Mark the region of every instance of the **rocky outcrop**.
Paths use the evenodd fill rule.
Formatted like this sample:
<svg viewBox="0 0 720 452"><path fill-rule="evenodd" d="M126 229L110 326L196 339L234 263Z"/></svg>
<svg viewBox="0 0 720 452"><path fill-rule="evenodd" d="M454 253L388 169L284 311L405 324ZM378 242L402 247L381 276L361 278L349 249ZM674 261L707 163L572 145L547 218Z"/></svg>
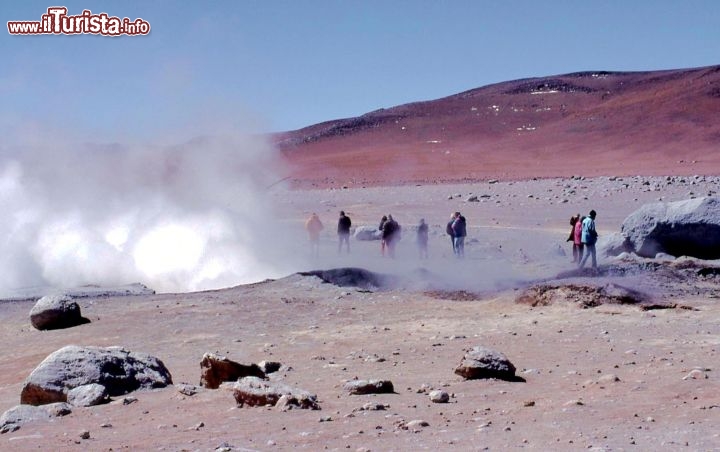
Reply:
<svg viewBox="0 0 720 452"><path fill-rule="evenodd" d="M370 380L354 380L347 382L344 386L344 390L353 395L371 394L390 393L394 393L394 388L393 383L389 380L382 380L372 379Z"/></svg>
<svg viewBox="0 0 720 452"><path fill-rule="evenodd" d="M66 403L55 403L39 407L25 404L18 405L4 412L0 418L0 434L17 431L24 423L39 421L47 421L51 419L69 414L72 408Z"/></svg>
<svg viewBox="0 0 720 452"><path fill-rule="evenodd" d="M210 389L217 389L223 382L230 381L234 381L247 376L254 376L260 378L265 378L265 374L257 364L244 365L228 359L227 357L221 356L211 353L205 353L200 363L201 373L200 385Z"/></svg>
<svg viewBox="0 0 720 452"><path fill-rule="evenodd" d="M516 368L503 353L480 346L476 346L466 353L460 365L455 369L455 373L467 379L480 379L493 378L512 381L516 379L515 374Z"/></svg>
<svg viewBox="0 0 720 452"><path fill-rule="evenodd" d="M49 295L43 297L38 300L30 312L30 321L35 328L41 330L47 330L67 328L90 322L81 316L81 311L79 305L70 297L66 295Z"/></svg>
<svg viewBox="0 0 720 452"><path fill-rule="evenodd" d="M69 391L85 385L96 384L103 386L109 396L122 395L140 389L158 388L172 384L172 376L160 359L146 354L131 352L120 347L83 347L72 345L62 348L51 354L36 367L25 381L21 393L21 404L40 405L58 402L67 402Z"/></svg>
<svg viewBox="0 0 720 452"><path fill-rule="evenodd" d="M674 256L689 256L705 259L720 259L720 199L713 197L706 197L675 202L646 204L626 218L622 226L622 234L628 239L636 253L643 257L654 257L659 253L665 253Z"/></svg>
<svg viewBox="0 0 720 452"><path fill-rule="evenodd" d="M281 405L278 408L287 409L291 406L306 409L320 409L316 395L302 389L294 388L282 383L265 381L257 377L245 377L237 381L233 387L233 394L235 399L240 406L264 406L268 405L275 406Z"/></svg>

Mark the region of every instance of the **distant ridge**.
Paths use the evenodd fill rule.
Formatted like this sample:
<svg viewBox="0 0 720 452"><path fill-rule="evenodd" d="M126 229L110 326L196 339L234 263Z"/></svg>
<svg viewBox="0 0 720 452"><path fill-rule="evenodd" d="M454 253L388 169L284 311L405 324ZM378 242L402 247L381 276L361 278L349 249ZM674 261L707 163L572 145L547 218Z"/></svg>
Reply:
<svg viewBox="0 0 720 452"><path fill-rule="evenodd" d="M333 120L274 135L273 140L290 163L292 180L298 185L349 186L460 181L494 178L513 179L583 175L609 175L720 174L720 65L699 68L644 72L585 71L568 74L508 81L473 89L435 100L415 102L370 112L357 117Z"/></svg>

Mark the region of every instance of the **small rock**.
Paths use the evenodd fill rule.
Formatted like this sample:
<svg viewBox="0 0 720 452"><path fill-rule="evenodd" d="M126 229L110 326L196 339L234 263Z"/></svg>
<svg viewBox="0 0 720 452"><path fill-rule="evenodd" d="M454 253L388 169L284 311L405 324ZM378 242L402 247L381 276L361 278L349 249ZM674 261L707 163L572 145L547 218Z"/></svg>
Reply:
<svg viewBox="0 0 720 452"><path fill-rule="evenodd" d="M361 407L354 410L352 411L383 411L390 407L386 404L377 403L373 402L368 402Z"/></svg>
<svg viewBox="0 0 720 452"><path fill-rule="evenodd" d="M606 374L608 375L604 375L599 378L598 379L598 383L601 384L606 384L610 383L619 382L621 381L619 377L617 375L613 374Z"/></svg>
<svg viewBox="0 0 720 452"><path fill-rule="evenodd" d="M278 371L283 365L279 362L262 360L256 365L266 374L274 373Z"/></svg>
<svg viewBox="0 0 720 452"><path fill-rule="evenodd" d="M390 393L394 393L394 388L392 382L388 380L380 380L374 379L372 380L354 380L347 382L344 386L344 390L353 395L371 394Z"/></svg>
<svg viewBox="0 0 720 452"><path fill-rule="evenodd" d="M706 379L708 378L707 374L703 371L699 369L694 369L688 373L684 378L683 376L683 380L696 379Z"/></svg>
<svg viewBox="0 0 720 452"><path fill-rule="evenodd" d="M430 424L426 421L422 420L411 420L402 425L403 429L414 430L418 430L422 428L423 427L428 427L429 425Z"/></svg>
<svg viewBox="0 0 720 452"><path fill-rule="evenodd" d="M184 395L188 396L192 396L196 394L198 389L196 386L187 384L178 384L177 387L178 392Z"/></svg>
<svg viewBox="0 0 720 452"><path fill-rule="evenodd" d="M85 430L81 431L80 435L79 435L81 439L85 439L86 440L90 438L90 433L88 430Z"/></svg>
<svg viewBox="0 0 720 452"><path fill-rule="evenodd" d="M497 378L504 380L511 380L515 379L515 366L509 361L505 355L500 352L479 346L475 346L466 353L460 365L455 369L455 373L467 379Z"/></svg>
<svg viewBox="0 0 720 452"><path fill-rule="evenodd" d="M432 402L435 403L448 403L450 398L449 394L445 391L441 390L434 390L429 393L429 397Z"/></svg>
<svg viewBox="0 0 720 452"><path fill-rule="evenodd" d="M282 409L289 409L291 405L299 408L319 410L320 407L317 402L317 396L307 391L289 386L278 382L268 382L256 377L251 376L242 378L235 383L233 387L233 394L237 402L241 406L245 405L252 406L278 406Z"/></svg>

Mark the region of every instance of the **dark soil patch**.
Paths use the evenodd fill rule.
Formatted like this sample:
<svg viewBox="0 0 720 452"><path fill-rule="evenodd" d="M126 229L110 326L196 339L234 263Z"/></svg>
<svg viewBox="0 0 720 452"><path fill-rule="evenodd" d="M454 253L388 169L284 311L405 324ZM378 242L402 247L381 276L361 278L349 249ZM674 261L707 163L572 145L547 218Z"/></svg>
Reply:
<svg viewBox="0 0 720 452"><path fill-rule="evenodd" d="M545 306L561 302L566 302L577 304L583 308L591 308L606 304L657 305L660 304L651 302L650 297L645 293L610 283L605 285L599 286L579 284L540 284L527 289L516 298L516 302L533 306Z"/></svg>
<svg viewBox="0 0 720 452"><path fill-rule="evenodd" d="M482 299L480 294L463 290L430 290L423 292L425 295L435 299L443 300L460 301L478 301Z"/></svg>

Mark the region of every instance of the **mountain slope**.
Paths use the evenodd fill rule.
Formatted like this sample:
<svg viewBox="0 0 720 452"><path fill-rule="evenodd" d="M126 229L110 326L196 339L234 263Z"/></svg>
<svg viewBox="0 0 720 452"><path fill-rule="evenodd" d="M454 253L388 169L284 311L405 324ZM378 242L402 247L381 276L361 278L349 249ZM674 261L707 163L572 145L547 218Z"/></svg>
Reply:
<svg viewBox="0 0 720 452"><path fill-rule="evenodd" d="M647 72L585 72L504 82L475 89L432 101L417 102L371 112L358 117L331 121L276 135L274 139L293 168L292 176L296 183L320 185L367 185L494 178L515 179L572 175L695 174L719 173L720 167L720 65L702 68Z"/></svg>

